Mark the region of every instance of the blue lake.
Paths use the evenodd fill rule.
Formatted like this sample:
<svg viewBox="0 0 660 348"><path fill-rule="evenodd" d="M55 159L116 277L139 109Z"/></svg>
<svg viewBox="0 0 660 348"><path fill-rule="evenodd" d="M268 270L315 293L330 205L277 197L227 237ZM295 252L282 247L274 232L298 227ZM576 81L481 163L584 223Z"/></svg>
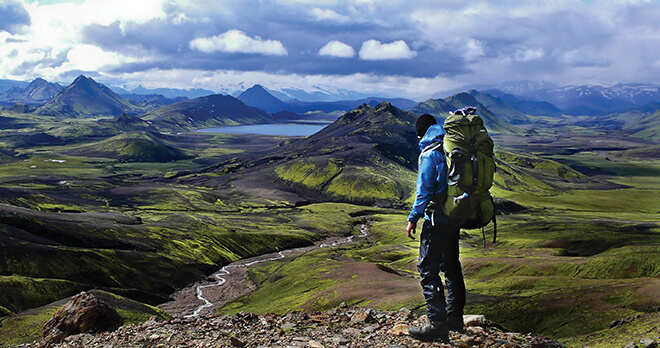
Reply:
<svg viewBox="0 0 660 348"><path fill-rule="evenodd" d="M211 133L248 134L284 136L309 136L319 131L329 124L327 123L320 123L318 124L270 124L248 125L239 126L219 127L201 129L197 130L198 132Z"/></svg>

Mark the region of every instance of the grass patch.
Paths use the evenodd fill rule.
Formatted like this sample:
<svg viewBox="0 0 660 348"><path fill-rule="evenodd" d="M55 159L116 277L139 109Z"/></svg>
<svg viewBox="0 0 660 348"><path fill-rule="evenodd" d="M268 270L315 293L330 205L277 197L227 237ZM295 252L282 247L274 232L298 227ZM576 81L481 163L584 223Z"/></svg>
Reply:
<svg viewBox="0 0 660 348"><path fill-rule="evenodd" d="M411 189L392 177L390 173L386 173L370 167L354 167L345 169L326 187L326 192L332 197L338 197L353 202L374 201L388 201L392 202L404 200L408 197Z"/></svg>
<svg viewBox="0 0 660 348"><path fill-rule="evenodd" d="M274 313L283 314L296 308L319 309L314 307L313 302L321 301L317 297L322 291L338 284L338 280L328 276L336 272L337 268L342 267L342 263L337 261L329 261L329 254L333 251L325 250L317 250L306 254L304 258L285 258L250 268L249 273L249 279L261 288L247 298L226 306L222 309L222 313L234 314L244 310L255 313ZM320 302L330 303L330 299L325 299ZM271 296L275 293L280 296Z"/></svg>
<svg viewBox="0 0 660 348"><path fill-rule="evenodd" d="M323 164L319 164L309 161L300 160L291 164L277 167L275 171L279 178L287 182L299 184L308 189L320 190L334 177L340 173L342 169L340 164L336 163L336 161L331 160Z"/></svg>
<svg viewBox="0 0 660 348"><path fill-rule="evenodd" d="M89 288L88 285L60 279L53 279L33 278L16 275L10 276L0 276L0 301L4 306L6 310L16 313L27 308L41 306L61 299L72 295L76 293Z"/></svg>
<svg viewBox="0 0 660 348"><path fill-rule="evenodd" d="M0 346L18 345L24 343L29 343L42 337L43 326L55 313L63 304L48 306L31 310L30 313L25 313L19 316L4 317L0 323Z"/></svg>
<svg viewBox="0 0 660 348"><path fill-rule="evenodd" d="M632 342L636 344L639 342L639 338L650 338L655 339L652 332L657 332L657 325L660 320L660 312L639 314L639 317L629 322L613 328L608 328L600 330L584 335L580 335L560 340L564 345L572 347L584 347L589 346L607 348L618 348L626 346Z"/></svg>

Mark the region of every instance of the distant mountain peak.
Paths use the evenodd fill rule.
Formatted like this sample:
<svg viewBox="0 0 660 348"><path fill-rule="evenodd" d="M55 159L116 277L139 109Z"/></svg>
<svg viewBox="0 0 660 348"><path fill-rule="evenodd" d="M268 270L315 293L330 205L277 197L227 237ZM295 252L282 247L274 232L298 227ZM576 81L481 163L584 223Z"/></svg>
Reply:
<svg viewBox="0 0 660 348"><path fill-rule="evenodd" d="M286 104L268 92L263 86L257 84L242 92L237 98L247 105L258 108L260 108L269 113L274 113L286 109Z"/></svg>
<svg viewBox="0 0 660 348"><path fill-rule="evenodd" d="M364 136L376 139L382 138L384 134L404 134L407 132L413 133L413 128L407 129L400 129L403 123L412 125L417 118L414 114L404 111L394 106L388 102L383 102L374 107L367 104L363 104L339 117L335 122L309 138L313 140L318 139L357 136ZM388 142L384 138L382 142Z"/></svg>
<svg viewBox="0 0 660 348"><path fill-rule="evenodd" d="M91 78L87 77L86 76L81 74L72 82L72 85L78 84L87 83L91 84L92 83L96 84L96 81Z"/></svg>
<svg viewBox="0 0 660 348"><path fill-rule="evenodd" d="M125 100L115 93L109 88L84 75L79 75L70 85L63 89L48 102L36 110L37 114L52 116L79 117L115 116L122 113L137 114L141 113L143 110L137 106Z"/></svg>
<svg viewBox="0 0 660 348"><path fill-rule="evenodd" d="M24 88L14 87L2 94L0 94L0 100L5 100L14 103L21 103L31 105L43 104L55 96L55 95L64 88L56 83L51 83L42 78L37 78L32 81Z"/></svg>

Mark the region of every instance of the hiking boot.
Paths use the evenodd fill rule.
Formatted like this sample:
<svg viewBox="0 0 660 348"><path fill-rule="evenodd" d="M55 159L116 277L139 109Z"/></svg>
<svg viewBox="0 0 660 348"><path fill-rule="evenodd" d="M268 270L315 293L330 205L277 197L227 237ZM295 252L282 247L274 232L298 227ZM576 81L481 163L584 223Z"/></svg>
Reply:
<svg viewBox="0 0 660 348"><path fill-rule="evenodd" d="M421 327L411 328L409 330L409 335L419 340L427 342L440 341L444 343L449 343L449 332L446 320L445 322L433 323Z"/></svg>
<svg viewBox="0 0 660 348"><path fill-rule="evenodd" d="M447 321L447 325L449 330L461 333L465 333L463 317L462 315L449 315Z"/></svg>

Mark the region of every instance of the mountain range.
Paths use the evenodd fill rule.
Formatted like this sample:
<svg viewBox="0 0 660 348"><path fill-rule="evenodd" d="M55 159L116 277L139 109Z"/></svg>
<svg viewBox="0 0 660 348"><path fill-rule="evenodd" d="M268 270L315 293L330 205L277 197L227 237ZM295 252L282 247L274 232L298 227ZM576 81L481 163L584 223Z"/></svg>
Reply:
<svg viewBox="0 0 660 348"><path fill-rule="evenodd" d="M368 98L369 95L359 92L325 86L314 85L307 90L305 90L298 88L281 88L277 89L271 88L267 88L268 92L283 101L291 101L296 100L306 102L332 102L346 100L354 100Z"/></svg>
<svg viewBox="0 0 660 348"><path fill-rule="evenodd" d="M166 98L174 99L184 97L190 99L192 99L217 93L205 89L195 88L190 90L173 88L160 88L150 89L139 85L138 87L129 91L119 87L110 87L114 92L124 97L128 95L160 95Z"/></svg>
<svg viewBox="0 0 660 348"><path fill-rule="evenodd" d="M660 100L660 85L635 83L619 84L609 87L590 85L555 87L550 84L539 83L535 84L531 83L525 84L520 83L509 85L503 85L497 88L483 90L496 96L512 95L522 100L544 101L553 105L570 115L604 115L623 112L640 108L649 103Z"/></svg>
<svg viewBox="0 0 660 348"><path fill-rule="evenodd" d="M660 101L660 86L655 84L631 83L622 83L607 87L596 85L558 86L552 83L541 81L513 81L495 85L477 85L467 86L449 93L438 93L427 99L440 99L469 90L476 90L500 98L510 104L516 104L521 111L532 114L556 115L560 114L575 115L605 115L613 113L619 113L641 108L652 101ZM242 84L233 87L243 89L231 93L251 106L259 107L271 113L283 110L299 113L314 111L330 112L338 110L347 111L365 103L374 106L384 101L388 101L404 109L411 109L417 103L410 99L396 98L370 97L363 93L324 86L313 86L306 90L298 88L265 88L257 84L248 88ZM39 78L30 83L12 80L0 80L0 104L11 105L18 103L37 105L45 103L64 87L56 83L51 83ZM133 100L136 104L144 103L146 98L151 104L151 109L187 98L191 99L216 94L212 91L203 89L191 89L161 88L149 89L141 86L130 91L117 87L109 88L123 98ZM221 85L220 89L228 90Z"/></svg>
<svg viewBox="0 0 660 348"><path fill-rule="evenodd" d="M644 107L644 105L654 101L660 101L660 85L644 83L621 83L611 86L589 85L579 85L561 86L545 81L511 81L494 85L490 84L475 84L466 86L447 92L434 94L431 98L441 98L468 90L478 90L506 100L516 99L518 103L543 102L550 104L562 114L578 116L583 115L591 116L596 115L605 115L624 112Z"/></svg>
<svg viewBox="0 0 660 348"><path fill-rule="evenodd" d="M394 104L403 109L410 109L418 103L410 99L398 98L388 98L370 97L358 99L333 101L316 101L312 102L300 100L295 100L283 101L274 96L272 93L260 85L255 85L239 95L237 98L248 105L260 108L268 112L272 113L284 110L301 114L308 112L319 111L327 113L337 111L349 111L363 104L375 106L383 102L389 102Z"/></svg>
<svg viewBox="0 0 660 348"><path fill-rule="evenodd" d="M15 86L4 92L4 102L17 102L4 108L16 113L69 118L116 117L125 113L153 123L156 128L177 129L192 129L249 124L279 123L321 117L334 120L338 113L344 113L363 105L375 107L383 102L387 102L403 110L409 110L416 114L428 113L444 119L449 111L469 105L476 106L490 132L514 134L527 134L521 127L528 127L539 122L560 125L564 122L570 122L579 126L623 131L641 137L655 139L660 135L655 115L660 106L660 89L652 85L637 84L619 85L611 88L582 86L549 89L548 84L520 83L509 87L502 85L499 89L462 91L446 98L429 99L421 103L401 98L373 98L325 102L308 102L297 100L282 101L259 84L247 89L236 98L229 95L213 94L192 99L185 97L168 98L162 95L130 95L130 99L125 99L108 87L82 75L65 87L38 78L22 89ZM90 130L91 134L116 134L114 125L109 133L100 129ZM541 97L557 101L564 109L544 100L535 100ZM567 110L582 116L570 119L571 115ZM622 110L617 113L605 113L609 110ZM525 95L515 95L508 92Z"/></svg>

